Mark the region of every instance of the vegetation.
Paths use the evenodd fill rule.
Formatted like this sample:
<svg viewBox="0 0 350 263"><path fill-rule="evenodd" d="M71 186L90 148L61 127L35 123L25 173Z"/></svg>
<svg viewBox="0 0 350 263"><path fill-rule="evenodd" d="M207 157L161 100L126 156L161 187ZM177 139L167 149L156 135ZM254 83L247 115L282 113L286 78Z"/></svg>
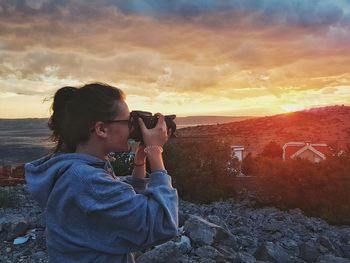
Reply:
<svg viewBox="0 0 350 263"><path fill-rule="evenodd" d="M15 191L11 191L11 188L9 187L0 187L0 207L3 208L15 207L17 202L17 198L16 193Z"/></svg>
<svg viewBox="0 0 350 263"><path fill-rule="evenodd" d="M261 154L259 155L263 156L268 157L281 159L283 154L283 150L281 146L275 142L273 141L271 141L265 146Z"/></svg>
<svg viewBox="0 0 350 263"><path fill-rule="evenodd" d="M267 154L270 148L271 155L264 156L261 154L255 157L249 153L241 163L235 158L231 158L231 151L229 145L218 139L203 139L194 141L189 139L176 138L170 141L164 146L164 160L166 168L171 176L173 184L177 189L180 197L185 200L200 203L207 203L225 199L236 195L233 189L233 181L241 171L246 175L268 178L267 184L259 185L255 195L259 204L276 206L282 209L301 208L306 214L323 218L332 224L350 224L350 179L350 147L340 156L327 156L327 159L318 163L313 163L305 159L288 160L284 161L280 158L276 158L275 154L278 150L272 142L264 149ZM117 161L113 164L118 175L131 174L133 156L127 153L114 155ZM264 190L259 192L260 188Z"/></svg>
<svg viewBox="0 0 350 263"><path fill-rule="evenodd" d="M131 175L132 173L134 158L134 154L131 152L113 152L115 153L110 153L108 157L113 168L114 172L117 176L122 176Z"/></svg>
<svg viewBox="0 0 350 263"><path fill-rule="evenodd" d="M204 203L225 199L232 196L232 190L229 183L233 180L229 169L234 161L230 158L231 152L230 148L223 141L206 139L198 141L175 139L170 143L166 144L164 148L164 159L166 168L173 179L173 184L177 189L179 194L182 198L193 202Z"/></svg>
<svg viewBox="0 0 350 263"><path fill-rule="evenodd" d="M265 186L264 192L257 198L261 203L267 205L272 205L286 209L298 207L305 211L309 215L321 217L330 222L336 224L350 224L350 205L348 201L350 198L350 155L346 153L341 156L328 156L327 159L318 163L313 163L307 160L301 159L283 161L279 159L259 156L254 158L250 156L243 160L242 167L243 173L255 176L270 176L269 185Z"/></svg>

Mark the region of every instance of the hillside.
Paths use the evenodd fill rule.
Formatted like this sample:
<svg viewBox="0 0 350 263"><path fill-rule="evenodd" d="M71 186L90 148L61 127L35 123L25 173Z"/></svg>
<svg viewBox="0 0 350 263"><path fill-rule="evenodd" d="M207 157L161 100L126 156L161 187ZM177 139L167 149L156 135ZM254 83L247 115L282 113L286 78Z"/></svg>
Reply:
<svg viewBox="0 0 350 263"><path fill-rule="evenodd" d="M188 116L186 117L176 117L175 121L177 125L179 127L187 125L194 125L194 124L198 125L219 124L232 122L245 120L246 119L255 118L252 116Z"/></svg>
<svg viewBox="0 0 350 263"><path fill-rule="evenodd" d="M336 148L345 149L347 144L350 143L350 106L340 105L314 108L301 111L262 117L258 117L235 122L213 125L204 125L179 129L176 134L182 138L192 138L213 137L224 138L232 145L244 145L246 152L252 152L253 155L259 153L267 143L273 140L282 146L287 142L292 141L309 141L312 143L326 143Z"/></svg>

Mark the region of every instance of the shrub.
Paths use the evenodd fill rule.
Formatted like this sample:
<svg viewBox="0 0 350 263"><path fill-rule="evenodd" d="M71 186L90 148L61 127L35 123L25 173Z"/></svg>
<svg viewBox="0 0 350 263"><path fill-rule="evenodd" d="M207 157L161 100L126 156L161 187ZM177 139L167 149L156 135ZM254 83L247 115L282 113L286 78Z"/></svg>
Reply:
<svg viewBox="0 0 350 263"><path fill-rule="evenodd" d="M109 153L108 157L113 168L114 172L117 176L122 176L129 175L132 173L134 157L134 154L130 152L116 152L112 153Z"/></svg>
<svg viewBox="0 0 350 263"><path fill-rule="evenodd" d="M247 163L254 176L272 176L273 178L265 188L264 195L259 197L261 202L267 205L273 205L282 208L300 208L304 210L306 214L322 217L330 223L339 224L350 224L350 206L347 201L350 200L350 179L349 175L350 167L350 159L347 154L339 157L329 157L323 161L316 164L304 159L290 160L285 161L263 157L251 157Z"/></svg>
<svg viewBox="0 0 350 263"><path fill-rule="evenodd" d="M17 197L15 191L11 191L11 188L9 187L0 187L0 207L5 208L11 207L15 207L17 202Z"/></svg>
<svg viewBox="0 0 350 263"><path fill-rule="evenodd" d="M230 155L231 151L228 145L222 141L213 139L203 139L191 140L181 139L174 139L165 145L164 150L164 160L166 168L173 179L174 185L178 190L180 196L184 199L195 202L206 203L226 198L232 195L232 191L229 186L232 177L228 174L228 165L231 159Z"/></svg>

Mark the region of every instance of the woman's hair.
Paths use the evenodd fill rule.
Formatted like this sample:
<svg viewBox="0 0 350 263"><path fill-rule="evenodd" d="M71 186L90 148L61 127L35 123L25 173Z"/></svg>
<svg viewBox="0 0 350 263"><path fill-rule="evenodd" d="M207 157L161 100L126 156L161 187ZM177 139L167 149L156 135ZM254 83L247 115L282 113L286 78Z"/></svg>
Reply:
<svg viewBox="0 0 350 263"><path fill-rule="evenodd" d="M61 151L66 152L75 152L77 145L89 139L91 129L97 121L105 121L112 120L120 113L119 104L120 101L125 99L125 95L123 91L118 88L102 83L91 83L78 88L69 86L63 87L56 91L51 107L52 113L49 119L48 124L49 128L53 131L50 137L56 144L53 150L55 152Z"/></svg>

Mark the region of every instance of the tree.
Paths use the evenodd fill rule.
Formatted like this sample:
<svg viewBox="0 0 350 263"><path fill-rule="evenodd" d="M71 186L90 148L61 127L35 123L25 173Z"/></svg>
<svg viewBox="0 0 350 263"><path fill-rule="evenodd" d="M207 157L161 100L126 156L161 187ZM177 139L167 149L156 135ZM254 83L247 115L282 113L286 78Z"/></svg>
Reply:
<svg viewBox="0 0 350 263"><path fill-rule="evenodd" d="M282 159L283 151L282 147L274 141L271 141L266 145L260 155L265 157L278 158Z"/></svg>
<svg viewBox="0 0 350 263"><path fill-rule="evenodd" d="M229 146L220 140L212 139L208 139L188 140L179 138L173 140L165 145L164 150L164 159L165 165L175 184L174 185L177 189L181 198L195 202L206 203L219 200L227 197L232 194L232 190L230 186L232 179L227 169L227 165L231 157L230 155L231 151Z"/></svg>
<svg viewBox="0 0 350 263"><path fill-rule="evenodd" d="M255 175L256 168L256 164L255 160L252 155L250 151L243 160L241 168L242 168L242 173L248 176L252 176Z"/></svg>

